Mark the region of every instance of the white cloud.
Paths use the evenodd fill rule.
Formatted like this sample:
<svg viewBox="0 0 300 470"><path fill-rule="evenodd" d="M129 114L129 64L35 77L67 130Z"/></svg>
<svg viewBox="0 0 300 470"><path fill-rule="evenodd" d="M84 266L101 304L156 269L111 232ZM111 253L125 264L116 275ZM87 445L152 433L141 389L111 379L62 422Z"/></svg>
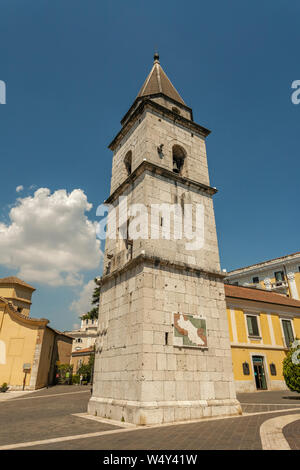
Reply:
<svg viewBox="0 0 300 470"><path fill-rule="evenodd" d="M23 191L24 187L23 185L20 185L16 187L16 192L18 193L22 191Z"/></svg>
<svg viewBox="0 0 300 470"><path fill-rule="evenodd" d="M11 224L0 223L0 264L10 268L18 270L18 276L28 282L39 282L54 286L63 285L75 286L82 283L82 272L98 268L102 254L100 250L100 241L96 239L96 223L89 220L85 214L93 207L87 200L85 193L79 189L74 190L69 194L64 190L57 190L52 194L48 188L40 188L31 196L17 199L17 203L9 212Z"/></svg>
<svg viewBox="0 0 300 470"><path fill-rule="evenodd" d="M76 314L80 315L84 314L92 308L91 304L93 292L96 286L94 280L91 280L82 288L78 298L73 301L70 306L70 310L75 312Z"/></svg>

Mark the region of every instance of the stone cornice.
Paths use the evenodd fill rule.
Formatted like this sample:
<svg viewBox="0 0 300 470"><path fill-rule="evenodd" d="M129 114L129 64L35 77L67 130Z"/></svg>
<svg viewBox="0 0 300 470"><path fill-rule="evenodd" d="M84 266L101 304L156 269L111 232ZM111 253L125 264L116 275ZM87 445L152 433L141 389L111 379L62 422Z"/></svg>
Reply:
<svg viewBox="0 0 300 470"><path fill-rule="evenodd" d="M128 132L135 122L142 114L146 109L151 109L157 112L163 116L165 116L171 119L175 122L178 122L185 127L186 127L192 132L198 133L205 137L209 135L211 131L196 123L184 117L161 105L149 99L143 99L136 109L132 114L126 123L118 133L109 145L108 148L114 151L120 141Z"/></svg>
<svg viewBox="0 0 300 470"><path fill-rule="evenodd" d="M191 108L184 104L179 102L168 96L163 93L154 93L156 94L148 95L148 100L150 99L157 98L161 97L166 99L171 102L175 105L191 113L192 118L193 116L192 108ZM145 101L146 99L145 97L137 97L133 104L132 105L121 120L122 127L130 116L131 112L136 108L138 102Z"/></svg>
<svg viewBox="0 0 300 470"><path fill-rule="evenodd" d="M144 160L118 187L107 199L104 204L112 203L117 197L123 193L126 188L130 186L141 174L147 170L151 172L160 176L163 176L183 184L191 188L203 191L210 195L213 195L218 192L217 189L199 182L190 179L177 174L167 169L146 160Z"/></svg>
<svg viewBox="0 0 300 470"><path fill-rule="evenodd" d="M197 275L205 275L213 278L217 278L223 280L226 274L216 271L210 271L203 269L197 267L197 266L188 264L183 262L173 261L159 257L145 254L141 254L136 257L132 259L125 264L120 268L104 276L97 281L98 286L102 286L110 280L119 276L128 270L133 268L141 264L150 264L154 266L161 266L168 267L171 269L175 269L179 271L183 271L191 273L195 273Z"/></svg>

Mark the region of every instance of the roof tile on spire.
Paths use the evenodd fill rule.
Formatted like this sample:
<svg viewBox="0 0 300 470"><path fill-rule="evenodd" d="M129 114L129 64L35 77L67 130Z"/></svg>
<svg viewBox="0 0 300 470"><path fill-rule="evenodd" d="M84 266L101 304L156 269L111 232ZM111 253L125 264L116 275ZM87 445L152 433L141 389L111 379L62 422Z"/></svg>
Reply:
<svg viewBox="0 0 300 470"><path fill-rule="evenodd" d="M159 58L158 54L154 54L154 63L152 68L142 87L137 96L138 97L148 96L154 94L161 93L182 104L185 105L185 103L161 67L159 62Z"/></svg>

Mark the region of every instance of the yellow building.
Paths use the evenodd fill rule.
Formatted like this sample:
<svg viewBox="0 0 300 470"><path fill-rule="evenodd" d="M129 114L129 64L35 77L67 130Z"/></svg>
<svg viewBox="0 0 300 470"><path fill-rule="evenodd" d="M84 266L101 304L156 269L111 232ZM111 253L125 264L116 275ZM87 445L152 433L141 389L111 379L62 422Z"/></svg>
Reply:
<svg viewBox="0 0 300 470"><path fill-rule="evenodd" d="M249 286L257 286L270 291L284 294L292 298L299 300L300 298L300 251L289 255L273 259L231 271L227 273L226 281L231 284Z"/></svg>
<svg viewBox="0 0 300 470"><path fill-rule="evenodd" d="M18 312L25 316L29 316L31 304L32 304L31 299L32 295L35 290L35 288L16 277L13 276L0 279L0 296L11 302Z"/></svg>
<svg viewBox="0 0 300 470"><path fill-rule="evenodd" d="M0 279L0 385L5 382L13 389L37 389L53 383L56 362L69 363L71 354L72 338L49 327L47 319L37 319L29 317L31 302L31 297L35 288L15 277Z"/></svg>
<svg viewBox="0 0 300 470"><path fill-rule="evenodd" d="M226 303L232 354L233 369L237 392L252 392L256 390L278 390L287 388L282 373L282 362L290 345L295 338L300 338L300 301L280 294L253 287L245 287L225 284Z"/></svg>

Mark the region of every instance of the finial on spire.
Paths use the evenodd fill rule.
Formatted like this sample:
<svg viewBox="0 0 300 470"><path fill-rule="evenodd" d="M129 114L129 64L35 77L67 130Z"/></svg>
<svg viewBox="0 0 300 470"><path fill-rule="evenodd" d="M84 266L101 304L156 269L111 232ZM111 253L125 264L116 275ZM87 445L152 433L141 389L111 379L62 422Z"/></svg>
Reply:
<svg viewBox="0 0 300 470"><path fill-rule="evenodd" d="M159 56L158 52L155 52L154 55L154 63L159 63Z"/></svg>

